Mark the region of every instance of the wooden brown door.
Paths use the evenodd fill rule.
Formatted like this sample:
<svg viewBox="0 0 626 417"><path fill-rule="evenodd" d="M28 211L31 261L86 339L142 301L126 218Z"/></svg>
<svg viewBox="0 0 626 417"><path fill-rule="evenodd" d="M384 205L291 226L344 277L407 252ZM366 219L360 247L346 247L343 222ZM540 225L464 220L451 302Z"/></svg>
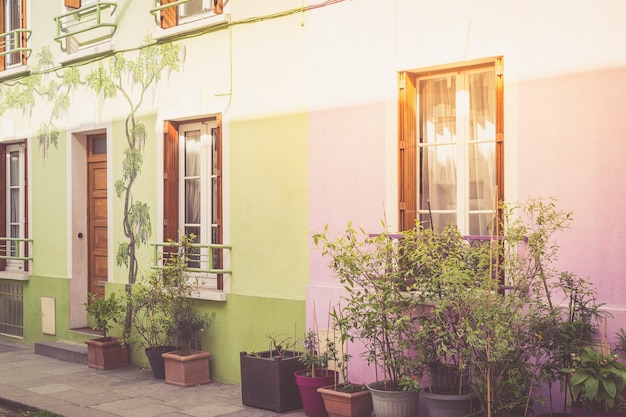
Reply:
<svg viewBox="0 0 626 417"><path fill-rule="evenodd" d="M88 195L88 256L88 292L104 297L104 286L108 279L108 257L107 232L108 228L107 217L107 173L106 150L106 136L101 135L88 136L88 152L87 165L88 185L87 189Z"/></svg>

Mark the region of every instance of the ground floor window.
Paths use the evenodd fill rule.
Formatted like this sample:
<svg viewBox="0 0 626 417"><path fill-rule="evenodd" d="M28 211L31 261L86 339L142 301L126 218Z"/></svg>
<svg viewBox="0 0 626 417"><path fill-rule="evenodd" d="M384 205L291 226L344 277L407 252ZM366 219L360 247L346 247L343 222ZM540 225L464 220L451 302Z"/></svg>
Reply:
<svg viewBox="0 0 626 417"><path fill-rule="evenodd" d="M0 333L12 336L23 337L24 333L23 308L23 286L19 284L7 282L0 282Z"/></svg>
<svg viewBox="0 0 626 417"><path fill-rule="evenodd" d="M440 229L449 224L455 225L466 235L489 235L499 201L503 198L503 114L502 59L498 58L461 66L446 67L400 73L400 124L399 129L400 173L400 208L401 228L405 230L414 227L416 220L425 226Z"/></svg>
<svg viewBox="0 0 626 417"><path fill-rule="evenodd" d="M219 116L190 121L165 121L164 178L164 236L166 240L178 240L182 235L189 236L193 235L195 247L188 264L190 271L198 275L201 285L219 290L223 289L223 275L215 271L223 269L223 250L210 246L223 244L222 155L221 118Z"/></svg>

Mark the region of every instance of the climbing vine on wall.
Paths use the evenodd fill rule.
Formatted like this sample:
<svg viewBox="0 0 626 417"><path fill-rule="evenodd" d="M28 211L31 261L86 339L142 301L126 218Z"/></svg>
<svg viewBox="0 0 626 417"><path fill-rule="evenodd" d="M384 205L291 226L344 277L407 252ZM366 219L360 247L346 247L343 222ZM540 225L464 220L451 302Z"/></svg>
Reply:
<svg viewBox="0 0 626 417"><path fill-rule="evenodd" d="M54 122L62 117L69 109L71 92L78 86L82 84L78 68L73 67L55 68L53 56L49 48L44 46L37 56L36 64L29 75L12 81L7 81L0 84L0 115L9 110L22 111L25 115L30 117L35 106L37 98L42 98L51 105L48 118L39 125L36 135L37 142L44 160L47 156L51 145L57 148L59 139L59 131Z"/></svg>
<svg viewBox="0 0 626 417"><path fill-rule="evenodd" d="M79 67L55 67L53 56L47 46L38 54L36 63L31 74L11 82L0 83L0 115L9 110L21 111L30 118L36 105L42 99L50 106L50 110L37 109L40 111L49 111L49 117L41 123L35 136L45 161L51 146L58 147L60 135L56 122L69 110L72 92L79 86L84 86L105 100L119 98L128 105L128 112L124 121L126 144L121 170L121 177L114 181L115 194L123 203L123 216L122 223L125 240L119 243L116 252L116 264L128 268L128 279L127 292L136 280L138 273L137 249L147 244L152 232L152 225L149 212L150 208L147 203L135 200L132 189L141 173L147 133L146 127L137 116L149 89L154 88L164 74L181 69L180 45L172 43L155 44L149 39L145 39L142 47L135 51L120 52L103 60L82 79ZM125 334L129 333L132 311L129 307L126 317Z"/></svg>

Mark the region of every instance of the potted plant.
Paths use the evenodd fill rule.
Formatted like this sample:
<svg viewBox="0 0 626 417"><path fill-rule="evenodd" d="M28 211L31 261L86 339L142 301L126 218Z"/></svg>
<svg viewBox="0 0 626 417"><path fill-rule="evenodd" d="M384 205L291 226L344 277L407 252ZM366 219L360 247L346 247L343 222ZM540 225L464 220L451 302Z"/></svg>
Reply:
<svg viewBox="0 0 626 417"><path fill-rule="evenodd" d="M322 246L322 255L331 258L329 265L347 293L342 302L342 320L350 338L360 340L365 348L363 353L369 364L375 365L376 381L368 384L372 397L374 412L378 417L397 416L415 417L419 408L419 381L422 375L423 361L415 352L414 333L417 324L416 317L421 313L414 310L414 299L407 292L402 270L398 268L399 253L396 240L388 232L370 236L362 230L357 231L350 223L345 231L336 238L329 238L326 231L314 235L314 243Z"/></svg>
<svg viewBox="0 0 626 417"><path fill-rule="evenodd" d="M108 335L114 324L119 323L124 312L124 304L121 298L114 293L110 293L107 297L99 297L95 294L90 293L88 296L88 303L84 304L93 329L102 331L103 337L94 339L86 340L88 351L88 366L92 368L101 369L109 369L121 367L128 365L128 351L126 345L122 344L120 339Z"/></svg>
<svg viewBox="0 0 626 417"><path fill-rule="evenodd" d="M296 409L302 408L302 404L293 373L306 367L299 359L301 353L295 349L296 341L289 337L280 338L276 335L268 334L269 343L268 350L257 352L240 352L241 385L242 397L242 403L247 406L251 406L274 411L280 413Z"/></svg>
<svg viewBox="0 0 626 417"><path fill-rule="evenodd" d="M143 346L155 379L164 379L164 363L162 353L176 350L171 335L171 317L168 313L171 301L167 290L163 288L162 281L157 278L159 273L150 273L146 278L133 285L128 298L133 307L131 337Z"/></svg>
<svg viewBox="0 0 626 417"><path fill-rule="evenodd" d="M560 273L554 267L558 249L552 235L569 227L571 213L558 210L554 200L530 199L525 205L501 204L498 217L494 215L492 236L485 238L464 237L454 228L437 231L416 225L415 229L396 234L384 233L372 235L348 225L348 229L334 239L327 237L327 230L314 236L315 243L322 246L322 254L330 258L330 268L338 277L346 292L344 313L351 335L364 343L366 357L382 375L377 385L387 389L418 391L422 369L429 366L432 389L442 389L436 379L443 375L436 368L454 377L450 388L457 392L470 394L484 415L493 416L525 415L531 410L534 390L547 380L541 370L550 359L549 346L543 337L564 316L556 299ZM386 415L377 406L377 398L373 390L374 410L379 417ZM414 416L414 411L404 414Z"/></svg>
<svg viewBox="0 0 626 417"><path fill-rule="evenodd" d="M573 400L572 407L572 417L596 417L610 415L617 415L622 416L626 415L626 405L624 401L623 392L626 387L626 365L619 361L619 356L615 353L604 354L586 346L580 354L572 353L572 367L562 369L568 376Z"/></svg>
<svg viewBox="0 0 626 417"><path fill-rule="evenodd" d="M184 256L177 256L178 251L168 253L168 258L160 268L143 275L132 287L131 291L128 295L128 303L132 306L133 312L132 319L131 338L144 347L154 378L159 379L165 379L163 353L177 350L173 340L172 329L172 310L174 301L190 290L186 272L187 265ZM191 243L186 241L187 237L183 237L180 242L170 242L174 248L181 248Z"/></svg>
<svg viewBox="0 0 626 417"><path fill-rule="evenodd" d="M215 312L210 315L206 313L202 314L198 311L197 282L187 272L189 257L193 250L192 245L196 235L191 234L187 236L183 236L178 243L172 243L165 265L173 265L173 273L163 275L166 279L164 283L170 293L168 305L170 309L165 313L169 315L170 333L178 349L161 355L164 361L165 383L184 387L210 383L209 362L210 353L198 349L199 340L202 332L211 326L215 318Z"/></svg>
<svg viewBox="0 0 626 417"><path fill-rule="evenodd" d="M203 331L212 325L215 315L199 314L197 311L192 299L181 299L174 303L172 311L172 333L178 349L174 351L163 353L165 373L165 383L185 387L210 383L209 362L210 353L191 347L197 341Z"/></svg>
<svg viewBox="0 0 626 417"><path fill-rule="evenodd" d="M340 334L339 341L339 349L335 359L335 364L340 373L341 384L337 380L331 385L319 388L317 390L321 395L324 402L324 406L329 416L330 417L369 417L373 409L372 401L370 392L365 384L354 384L348 379L347 364L351 356L345 352L345 345L349 338L345 323L342 319L341 309L335 310L331 313L334 320L333 331L337 330Z"/></svg>
<svg viewBox="0 0 626 417"><path fill-rule="evenodd" d="M315 331L311 330L305 334L304 341L304 352L299 358L300 362L307 368L295 372L294 375L304 410L306 415L310 417L326 417L328 415L324 407L324 402L321 395L317 390L318 388L332 384L336 382L339 374L334 370L328 369L329 361L336 359L336 350L333 341L327 339L323 350L318 334Z"/></svg>

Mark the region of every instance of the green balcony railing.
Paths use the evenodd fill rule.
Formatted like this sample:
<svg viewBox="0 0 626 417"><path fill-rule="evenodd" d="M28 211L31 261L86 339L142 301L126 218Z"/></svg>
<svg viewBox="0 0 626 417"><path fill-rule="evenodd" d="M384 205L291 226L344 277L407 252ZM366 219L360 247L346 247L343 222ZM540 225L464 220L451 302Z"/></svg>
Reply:
<svg viewBox="0 0 626 417"><path fill-rule="evenodd" d="M109 16L113 16L117 7L117 3L113 2L98 2L64 14L54 18L57 29L57 35L54 39L59 42L68 37L80 34L97 29L101 28L110 27L113 31L117 27L116 23L112 21L103 13L110 10Z"/></svg>
<svg viewBox="0 0 626 417"><path fill-rule="evenodd" d="M0 56L4 56L10 54L21 52L29 52L33 51L29 48L26 48L26 41L31 35L32 31L28 29L16 29L0 34Z"/></svg>
<svg viewBox="0 0 626 417"><path fill-rule="evenodd" d="M0 259L22 261L29 261L33 260L32 255L32 244L33 240L28 238L20 238L0 237Z"/></svg>
<svg viewBox="0 0 626 417"><path fill-rule="evenodd" d="M223 251L231 251L232 245L216 244L191 244L186 254L188 261L186 271L194 273L225 274L230 274L232 270L220 268L218 266L223 258ZM162 268L169 258L177 254L176 249L166 250L166 248L180 248L180 245L175 242L170 242L166 243L153 243L154 251L154 262L152 266L153 270Z"/></svg>

